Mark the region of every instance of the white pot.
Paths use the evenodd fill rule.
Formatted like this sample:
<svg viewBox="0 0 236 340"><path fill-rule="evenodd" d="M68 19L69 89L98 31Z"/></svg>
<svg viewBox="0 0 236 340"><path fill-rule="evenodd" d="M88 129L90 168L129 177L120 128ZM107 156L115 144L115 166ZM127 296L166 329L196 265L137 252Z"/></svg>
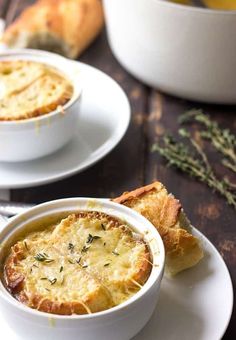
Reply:
<svg viewBox="0 0 236 340"><path fill-rule="evenodd" d="M74 89L72 97L63 107L64 114L59 109L44 115L30 119L15 121L0 121L0 138L1 142L0 153L0 161L14 162L32 160L52 153L59 149L71 140L78 128L79 114L79 102L81 91L79 79L79 72L74 64L62 57L52 53L45 52L34 50L11 50L0 54L0 61L5 60L29 60L44 63L55 67L67 77L72 84Z"/></svg>
<svg viewBox="0 0 236 340"><path fill-rule="evenodd" d="M142 233L151 250L154 265L147 281L138 293L125 302L108 310L92 314L65 316L50 314L31 309L16 300L10 294L0 281L0 308L3 316L13 330L25 340L29 339L40 340L44 339L51 340L63 340L67 339L74 340L127 340L133 337L149 320L155 308L157 301L164 268L164 248L162 240L154 226L142 216L136 212L124 206L105 200L100 199L76 198L71 198L48 202L35 207L11 220L2 230L0 234L0 242L1 246L0 255L0 261L4 264L4 251L9 245L11 238L21 232L26 223L37 220L42 217L49 216L56 213L94 210L103 212L125 220L138 232Z"/></svg>
<svg viewBox="0 0 236 340"><path fill-rule="evenodd" d="M215 103L236 104L236 79L235 75L236 65L236 41L234 37L236 30L236 11L227 11L213 10L181 5L161 0L103 0L109 42L113 53L124 67L137 78L149 85L171 94L193 100Z"/></svg>

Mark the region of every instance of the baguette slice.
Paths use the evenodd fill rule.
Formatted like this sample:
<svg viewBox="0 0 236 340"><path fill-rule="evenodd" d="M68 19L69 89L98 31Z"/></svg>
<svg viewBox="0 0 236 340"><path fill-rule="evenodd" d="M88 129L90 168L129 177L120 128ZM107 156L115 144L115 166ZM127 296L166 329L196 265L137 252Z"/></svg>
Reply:
<svg viewBox="0 0 236 340"><path fill-rule="evenodd" d="M199 240L190 233L191 226L189 221L184 214L180 203L173 195L168 193L164 185L159 182L155 182L151 184L137 189L130 192L126 192L119 197L113 199L114 202L122 204L135 210L140 213L150 221L157 229L163 240L166 252L166 272L170 275L174 275L197 264L203 256L203 251L201 248Z"/></svg>
<svg viewBox="0 0 236 340"><path fill-rule="evenodd" d="M95 38L101 30L104 24L104 18L101 0L38 0L35 4L26 8L15 22L8 27L3 35L2 42L9 47L16 48L33 48L46 50L58 53L70 58L76 58Z"/></svg>

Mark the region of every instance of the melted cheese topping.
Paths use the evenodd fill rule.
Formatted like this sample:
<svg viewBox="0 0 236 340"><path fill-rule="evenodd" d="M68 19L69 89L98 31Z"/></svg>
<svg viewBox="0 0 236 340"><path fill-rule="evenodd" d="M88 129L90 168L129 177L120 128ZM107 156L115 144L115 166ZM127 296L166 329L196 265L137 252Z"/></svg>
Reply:
<svg viewBox="0 0 236 340"><path fill-rule="evenodd" d="M11 253L8 259L14 258L13 254L18 254L18 261L13 261L14 272L24 276L23 290L28 299L26 303L31 307L41 309L34 305L35 296L39 296L49 300L64 303L79 301L84 305L86 312L92 312L110 308L125 301L137 292L147 279L150 273L150 258L149 249L140 236L134 233L127 224L109 217L105 214L93 213L82 213L78 215L72 214L55 226L48 227L44 230L31 233L23 240L17 242L11 249ZM6 273L6 281L11 280Z"/></svg>
<svg viewBox="0 0 236 340"><path fill-rule="evenodd" d="M45 114L54 110L60 105L65 104L71 97L73 92L73 88L69 81L56 70L46 65L29 61L2 61L0 64L0 120L18 120L30 118Z"/></svg>

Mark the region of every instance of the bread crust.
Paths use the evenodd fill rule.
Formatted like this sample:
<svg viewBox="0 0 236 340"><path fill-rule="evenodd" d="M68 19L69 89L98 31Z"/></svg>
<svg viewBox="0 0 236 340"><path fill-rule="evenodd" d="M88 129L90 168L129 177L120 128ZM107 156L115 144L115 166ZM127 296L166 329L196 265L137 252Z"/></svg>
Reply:
<svg viewBox="0 0 236 340"><path fill-rule="evenodd" d="M126 192L119 197L113 199L114 202L123 204L139 212L151 222L157 229L162 237L166 253L166 272L172 275L174 275L181 271L191 267L197 264L203 256L203 252L201 248L199 240L190 233L185 227L190 225L184 214L180 203L173 195L169 194L163 184L157 181L146 186L134 190L130 192Z"/></svg>
<svg viewBox="0 0 236 340"><path fill-rule="evenodd" d="M11 24L6 30L2 39L4 43L11 47L25 48L26 47L47 49L53 51L56 47L60 50L54 50L70 58L76 58L95 38L101 30L104 24L104 18L101 0L38 0L35 4L25 9L16 21Z"/></svg>
<svg viewBox="0 0 236 340"><path fill-rule="evenodd" d="M46 272L55 264L52 263L46 264L36 263L41 269L33 269L45 271L34 281L29 280L32 274L32 263L25 268L25 262L30 260L38 250L42 243L40 238L34 238L39 234L34 235L16 243L11 247L10 254L5 262L4 275L6 286L9 291L17 300L30 307L48 313L64 315L93 313L111 308L117 304L117 300L114 294L119 291L121 295L125 291L135 293L146 281L149 276L152 269L150 251L143 239L136 239L133 235L131 230L121 221L111 216L97 212L82 212L70 215L53 228L48 235L44 236L47 244L51 243L54 248L58 243L60 247L59 251L64 252L63 243L66 238L67 233L72 232L78 223L80 227L83 220L101 223L106 223L106 230L100 232L101 237L91 246L91 249L84 253L82 262L91 264L86 268L77 264L73 272L67 275L78 275L86 285L92 287L92 289L87 290L86 286L76 286L76 290L84 290L85 293L79 298L74 298L74 286L70 287L70 281L65 288L72 291L66 296L66 300L55 292L45 294L44 287L40 282L44 277ZM105 266L93 265L93 255L88 254L96 250L97 244L105 241L107 236L112 244L113 238L110 238L109 233L113 236L118 231L117 242L121 242L120 248L122 252L121 254L114 254L108 249L111 258L115 265L111 269ZM128 258L140 246L140 253L133 257L134 263L130 270L123 276L112 274L116 271L124 271L122 264L116 265L120 261L119 256L131 265L132 261ZM58 289L62 289L57 280L57 284L47 286L50 290L58 284ZM131 249L127 259L125 254L127 246ZM98 257L94 259L99 263L104 258ZM58 273L59 264L58 261L55 265ZM78 258L77 253L73 255ZM126 248L123 249L123 243ZM35 288L30 290L29 287ZM55 252L53 256L55 259Z"/></svg>

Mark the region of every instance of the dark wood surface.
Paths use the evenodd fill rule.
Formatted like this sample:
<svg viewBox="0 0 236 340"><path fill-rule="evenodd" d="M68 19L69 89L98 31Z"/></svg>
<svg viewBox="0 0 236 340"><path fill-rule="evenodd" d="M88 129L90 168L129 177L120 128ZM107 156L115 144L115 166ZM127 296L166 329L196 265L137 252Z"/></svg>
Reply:
<svg viewBox="0 0 236 340"><path fill-rule="evenodd" d="M113 197L125 191L151 182L157 179L164 183L170 192L180 199L185 210L194 225L210 239L219 251L228 266L234 286L236 285L236 253L235 210L227 205L223 199L204 185L199 183L177 171L166 167L165 162L156 154L150 152L151 144L167 131L172 131L175 135L179 127L177 121L179 114L190 108L202 108L207 112L223 126L228 127L236 131L236 106L223 106L205 105L187 101L170 96L149 88L137 81L124 70L115 59L110 51L104 31L88 50L81 56L79 60L97 67L111 76L122 86L130 99L132 111L132 120L126 135L117 147L112 152L96 165L82 173L73 176L67 179L51 184L38 187L11 191L11 200L23 202L38 203L54 199L73 196L108 197ZM0 15L6 18L8 24L19 14L22 9L33 1L0 0ZM210 155L211 160L217 172L221 175L228 175L232 180L236 181L229 172L225 171L219 164L219 158L213 149L206 143L205 149ZM232 318L224 339L236 339L236 311L234 311Z"/></svg>

